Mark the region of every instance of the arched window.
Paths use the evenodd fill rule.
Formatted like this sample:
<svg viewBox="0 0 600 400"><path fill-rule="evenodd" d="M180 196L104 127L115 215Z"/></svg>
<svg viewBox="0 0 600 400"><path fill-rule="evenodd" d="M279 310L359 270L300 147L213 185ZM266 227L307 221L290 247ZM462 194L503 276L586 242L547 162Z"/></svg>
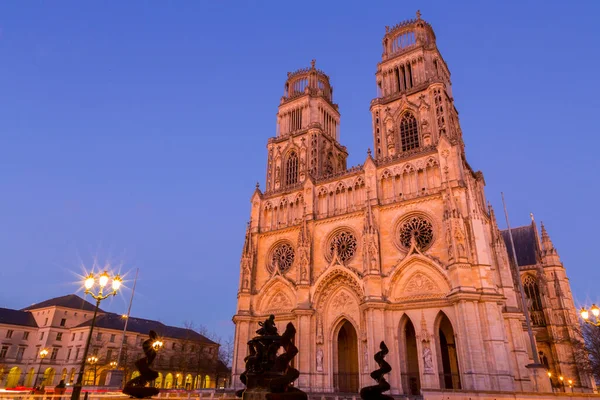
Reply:
<svg viewBox="0 0 600 400"><path fill-rule="evenodd" d="M419 147L419 141L417 123L416 119L412 113L405 113L402 118L400 124L400 133L401 147L402 151L405 151L417 148Z"/></svg>
<svg viewBox="0 0 600 400"><path fill-rule="evenodd" d="M298 183L298 157L296 152L292 152L289 156L287 161L286 172L286 185L292 185Z"/></svg>
<svg viewBox="0 0 600 400"><path fill-rule="evenodd" d="M526 275L523 281L523 286L526 296L529 300L529 309L532 311L542 311L542 304L538 285L536 279L530 275Z"/></svg>
<svg viewBox="0 0 600 400"><path fill-rule="evenodd" d="M541 298L539 288L538 282L534 277L530 275L526 275L523 280L523 287L525 294L527 298L527 308L529 309L531 321L534 326L545 326L545 319L543 311Z"/></svg>

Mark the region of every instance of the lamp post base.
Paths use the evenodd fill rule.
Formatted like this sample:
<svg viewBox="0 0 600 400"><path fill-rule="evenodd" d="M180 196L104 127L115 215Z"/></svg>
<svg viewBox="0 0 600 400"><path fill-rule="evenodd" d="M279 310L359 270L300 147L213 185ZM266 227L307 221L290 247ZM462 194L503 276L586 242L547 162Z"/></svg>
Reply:
<svg viewBox="0 0 600 400"><path fill-rule="evenodd" d="M81 391L82 391L82 386L80 383L76 383L73 387L71 396L71 400L79 400Z"/></svg>
<svg viewBox="0 0 600 400"><path fill-rule="evenodd" d="M121 388L123 384L124 375L124 371L122 370L114 369L116 370L110 370L107 375L107 382L105 382L106 385L112 387L116 387Z"/></svg>

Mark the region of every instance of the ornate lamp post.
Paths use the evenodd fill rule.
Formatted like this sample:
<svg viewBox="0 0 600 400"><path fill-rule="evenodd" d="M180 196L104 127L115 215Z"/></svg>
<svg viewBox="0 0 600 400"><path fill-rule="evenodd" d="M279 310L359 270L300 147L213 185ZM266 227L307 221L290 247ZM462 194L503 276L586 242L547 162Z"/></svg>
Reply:
<svg viewBox="0 0 600 400"><path fill-rule="evenodd" d="M76 384L73 387L71 400L78 400L82 389L82 381L85 368L85 364L87 360L87 355L91 340L98 309L101 301L112 295L116 295L119 288L120 288L122 281L121 277L117 275L112 278L112 291L104 295L104 290L110 279L109 274L105 271L97 277L92 273L85 279L85 293L90 295L96 300L96 304L85 348L81 365ZM91 290L97 285L99 290L95 293Z"/></svg>
<svg viewBox="0 0 600 400"><path fill-rule="evenodd" d="M35 388L39 379L39 376L42 365L44 358L48 355L49 351L45 348L44 348L40 350L39 355L40 359L40 363L38 369L38 371L36 377L36 381L34 385Z"/></svg>
<svg viewBox="0 0 600 400"><path fill-rule="evenodd" d="M87 360L89 364L93 366L94 370L93 381L93 385L97 384L96 383L96 363L98 362L98 358L94 355L89 357L88 358Z"/></svg>
<svg viewBox="0 0 600 400"><path fill-rule="evenodd" d="M580 311L580 314L583 320L587 323L594 326L600 327L600 318L599 320L600 313L600 309L597 305L593 304L589 310L583 307ZM594 321L590 320L590 313L594 316Z"/></svg>

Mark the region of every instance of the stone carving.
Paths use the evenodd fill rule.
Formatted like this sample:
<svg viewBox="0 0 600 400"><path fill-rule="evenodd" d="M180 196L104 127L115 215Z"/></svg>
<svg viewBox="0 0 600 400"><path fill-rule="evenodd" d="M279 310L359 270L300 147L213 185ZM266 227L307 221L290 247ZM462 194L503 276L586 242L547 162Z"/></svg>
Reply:
<svg viewBox="0 0 600 400"><path fill-rule="evenodd" d="M257 399L274 400L307 400L307 394L291 385L299 376L299 371L289 365L291 360L297 355L298 350L294 343L296 330L292 322L288 323L283 334L279 336L274 320L275 316L271 315L266 321L258 324L262 327L255 332L259 335L248 341L248 355L245 359L245 370L240 376L240 381L247 387L235 393L237 397L241 397L245 400ZM281 354L277 355L280 348L284 349Z"/></svg>
<svg viewBox="0 0 600 400"><path fill-rule="evenodd" d="M319 347L317 351L316 358L316 366L317 372L323 372L323 362L324 354L322 348Z"/></svg>
<svg viewBox="0 0 600 400"><path fill-rule="evenodd" d="M319 314L317 317L317 330L316 334L317 338L316 337L317 344L323 344L324 340L323 333L323 327L322 318Z"/></svg>
<svg viewBox="0 0 600 400"><path fill-rule="evenodd" d="M423 346L423 357L424 373L429 374L433 374L433 365L432 354L428 341L427 344Z"/></svg>
<svg viewBox="0 0 600 400"><path fill-rule="evenodd" d="M159 394L159 389L154 387L146 387L146 384L154 380L160 375L155 371L150 368L157 354L155 343L157 342L158 336L156 332L152 330L150 330L148 339L143 342L142 346L145 356L135 362L135 366L140 374L139 376L130 380L126 383L122 392L132 397L139 398L146 398Z"/></svg>
<svg viewBox="0 0 600 400"><path fill-rule="evenodd" d="M281 310L286 308L290 308L292 306L291 302L287 296L281 292L277 292L271 299L269 303L268 309L271 310Z"/></svg>
<svg viewBox="0 0 600 400"><path fill-rule="evenodd" d="M342 291L332 302L332 310L337 311L343 311L351 301L350 297L347 293Z"/></svg>
<svg viewBox="0 0 600 400"><path fill-rule="evenodd" d="M406 286L405 292L409 293L416 292L424 293L437 291L438 288L434 282L422 273L418 272L412 277Z"/></svg>
<svg viewBox="0 0 600 400"><path fill-rule="evenodd" d="M286 243L280 243L272 252L270 266L272 271L278 268L281 272L285 272L289 270L293 264L295 255L294 250L290 244Z"/></svg>
<svg viewBox="0 0 600 400"><path fill-rule="evenodd" d="M249 289L249 271L245 268L244 267L242 274L242 289Z"/></svg>
<svg viewBox="0 0 600 400"><path fill-rule="evenodd" d="M465 236L462 230L458 225L455 229L455 233L454 237L456 241L456 242L458 257L466 257Z"/></svg>
<svg viewBox="0 0 600 400"><path fill-rule="evenodd" d="M434 374L433 365L432 354L430 346L430 337L426 321L423 310L421 312L421 323L420 338L422 342L422 345L424 373L429 374Z"/></svg>
<svg viewBox="0 0 600 400"><path fill-rule="evenodd" d="M345 262L351 259L355 255L357 248L357 241L353 233L349 231L344 230L339 232L331 238L329 245L329 250L330 258L334 260L334 255L336 255L340 261Z"/></svg>
<svg viewBox="0 0 600 400"><path fill-rule="evenodd" d="M370 374L371 378L377 381L377 385L365 387L360 390L360 397L364 400L393 400L393 397L382 394L390 389L390 385L383 376L391 371L391 366L383 358L390 352L383 341L380 344L380 351L376 353L374 358L380 368Z"/></svg>
<svg viewBox="0 0 600 400"><path fill-rule="evenodd" d="M365 372L368 372L369 367L368 362L368 351L366 343L364 346L363 353L363 368Z"/></svg>
<svg viewBox="0 0 600 400"><path fill-rule="evenodd" d="M399 232L400 243L406 248L410 248L411 240L414 236L418 249L422 251L427 249L433 243L433 226L431 222L420 216L412 216L407 219L400 225Z"/></svg>

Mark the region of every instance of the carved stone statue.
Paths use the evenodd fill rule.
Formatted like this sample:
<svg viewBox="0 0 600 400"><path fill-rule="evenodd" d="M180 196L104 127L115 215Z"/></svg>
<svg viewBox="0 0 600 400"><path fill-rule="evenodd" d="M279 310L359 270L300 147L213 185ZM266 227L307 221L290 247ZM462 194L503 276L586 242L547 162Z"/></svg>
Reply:
<svg viewBox="0 0 600 400"><path fill-rule="evenodd" d="M319 315L317 318L317 330L316 334L317 338L317 344L322 344L324 341L323 334L323 330L322 319Z"/></svg>
<svg viewBox="0 0 600 400"><path fill-rule="evenodd" d="M386 136L388 147L393 147L395 144L395 136L394 138L395 130L392 128L388 128Z"/></svg>
<svg viewBox="0 0 600 400"><path fill-rule="evenodd" d="M360 397L364 400L393 400L393 397L382 394L390 389L390 385L383 376L391 371L391 366L383 359L388 353L389 351L383 340L380 344L380 351L375 354L374 358L380 368L372 372L370 375L373 379L377 381L377 385L365 387L360 390Z"/></svg>
<svg viewBox="0 0 600 400"><path fill-rule="evenodd" d="M424 372L428 374L432 374L433 372L433 365L432 354L431 349L430 349L428 344L427 344L423 346L423 358Z"/></svg>
<svg viewBox="0 0 600 400"><path fill-rule="evenodd" d="M248 342L248 355L246 359L246 369L240 376L240 380L247 388L236 392L236 397L241 397L245 400L307 400L307 394L292 386L292 382L298 378L299 374L298 370L290 366L290 362L297 354L299 349L293 344L296 331L292 322L288 323L282 335L277 334L277 329L274 322L274 317L272 314L265 322L260 323L261 327L257 332L259 334ZM280 347L284 351L277 356Z"/></svg>
<svg viewBox="0 0 600 400"><path fill-rule="evenodd" d="M322 348L320 348L317 350L316 359L316 368L318 372L323 372L323 362L324 354Z"/></svg>
<svg viewBox="0 0 600 400"><path fill-rule="evenodd" d="M248 289L249 287L249 279L248 274L249 276L249 271L245 268L244 267L242 274L242 289Z"/></svg>
<svg viewBox="0 0 600 400"><path fill-rule="evenodd" d="M146 398L159 394L159 389L154 387L146 387L146 384L154 380L159 376L157 372L151 369L150 367L155 358L157 353L153 345L156 341L158 337L156 331L150 330L149 335L149 339L143 342L142 346L145 356L135 362L135 365L140 374L139 376L128 381L123 389L123 393L136 398Z"/></svg>

